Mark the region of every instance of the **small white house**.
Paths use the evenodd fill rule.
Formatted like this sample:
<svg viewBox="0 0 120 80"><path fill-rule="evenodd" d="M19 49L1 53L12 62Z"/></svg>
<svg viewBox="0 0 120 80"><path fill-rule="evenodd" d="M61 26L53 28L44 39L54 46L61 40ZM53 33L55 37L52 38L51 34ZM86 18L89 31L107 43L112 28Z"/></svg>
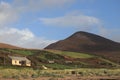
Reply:
<svg viewBox="0 0 120 80"><path fill-rule="evenodd" d="M13 56L9 56L10 60L11 58L11 63L12 65L23 66L31 66L31 61L25 57L19 57Z"/></svg>
<svg viewBox="0 0 120 80"><path fill-rule="evenodd" d="M52 60L50 60L49 59L48 63L52 64L56 62Z"/></svg>

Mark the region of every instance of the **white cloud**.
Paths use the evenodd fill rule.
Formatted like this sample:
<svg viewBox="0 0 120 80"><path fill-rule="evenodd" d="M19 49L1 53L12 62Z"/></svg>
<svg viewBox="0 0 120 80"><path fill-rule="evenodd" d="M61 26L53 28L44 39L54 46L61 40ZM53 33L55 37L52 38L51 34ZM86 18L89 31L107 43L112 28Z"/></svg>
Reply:
<svg viewBox="0 0 120 80"><path fill-rule="evenodd" d="M75 0L25 0L27 1L23 0L14 0L13 3L3 2L5 1L0 1L0 27L5 27L5 26L15 22L18 20L20 19L18 18L22 15L20 14L24 14L27 13L29 11L39 11L43 9L50 8L52 9L65 6L68 4L70 4Z"/></svg>
<svg viewBox="0 0 120 80"><path fill-rule="evenodd" d="M52 25L62 27L70 27L83 28L87 28L95 26L100 26L101 24L100 20L97 18L92 16L80 15L65 15L65 16L53 18L40 18L40 20L43 24L48 25Z"/></svg>
<svg viewBox="0 0 120 80"><path fill-rule="evenodd" d="M17 4L17 6L10 4L6 2L0 2L0 42L5 43L6 43L22 47L27 48L38 48L38 49L46 47L47 45L55 41L56 40L48 40L44 38L39 37L34 35L34 33L33 33L28 29L22 29L22 30L15 28L11 28L13 27L9 26L9 24L14 23L19 19L19 16L21 16L21 12L24 11L24 7L22 11L22 9L21 6L22 8L21 4L19 7Z"/></svg>
<svg viewBox="0 0 120 80"><path fill-rule="evenodd" d="M18 17L17 13L12 7L10 4L3 2L1 2L0 5L0 27L4 27L4 26L8 25L8 24L16 21Z"/></svg>
<svg viewBox="0 0 120 80"><path fill-rule="evenodd" d="M0 38L1 36L0 42L11 43L17 44L21 44L21 41L25 41L34 37L34 36L28 29L20 30L13 28L2 28L4 29L0 30Z"/></svg>
<svg viewBox="0 0 120 80"><path fill-rule="evenodd" d="M71 13L61 17L49 18L40 18L40 21L45 25L57 27L66 27L70 28L68 27L76 28L76 30L83 30L88 31L95 30L96 32L96 34L100 35L115 41L120 42L120 38L117 36L119 36L118 32L119 34L119 29L115 30L111 29L113 30L104 27L103 24L100 19L97 18L92 16L81 15L81 14L79 15L77 14L81 12L74 12L72 13Z"/></svg>
<svg viewBox="0 0 120 80"><path fill-rule="evenodd" d="M34 38L28 41L24 42L23 46L22 44L21 46L29 48L40 49L42 49L48 45L52 43L56 42L56 40L48 40L44 38L38 37L34 37Z"/></svg>
<svg viewBox="0 0 120 80"><path fill-rule="evenodd" d="M52 43L56 41L54 40L47 40L47 39L35 36L30 30L26 29L21 30L14 28L4 28L1 30L0 28L0 42L5 43L11 44L22 47L27 48L35 48L40 49L46 47L47 45Z"/></svg>
<svg viewBox="0 0 120 80"><path fill-rule="evenodd" d="M102 35L112 40L120 43L120 37L117 37L120 35L118 34L120 30L118 27L118 29L114 29L108 28L110 29L105 29ZM105 33L104 34L104 32L105 32Z"/></svg>

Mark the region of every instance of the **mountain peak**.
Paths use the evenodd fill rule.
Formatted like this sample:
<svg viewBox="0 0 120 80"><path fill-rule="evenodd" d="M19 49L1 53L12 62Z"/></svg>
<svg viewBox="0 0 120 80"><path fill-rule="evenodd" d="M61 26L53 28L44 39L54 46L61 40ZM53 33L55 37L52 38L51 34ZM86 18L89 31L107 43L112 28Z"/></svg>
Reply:
<svg viewBox="0 0 120 80"><path fill-rule="evenodd" d="M75 38L80 38L85 37L90 34L92 34L87 32L81 31L79 31L75 33L69 37L67 38L77 37Z"/></svg>
<svg viewBox="0 0 120 80"><path fill-rule="evenodd" d="M50 49L65 50L69 51L82 52L89 52L104 51L108 51L106 50L111 51L116 50L120 50L120 44L113 41L105 38L101 36L94 34L82 31L79 31L75 33L69 37L63 40L61 40L46 47L45 49Z"/></svg>
<svg viewBox="0 0 120 80"><path fill-rule="evenodd" d="M90 33L83 31L79 31L75 33L71 36L76 35L86 35L90 34Z"/></svg>
<svg viewBox="0 0 120 80"><path fill-rule="evenodd" d="M88 32L82 31L78 31L73 34L88 34Z"/></svg>

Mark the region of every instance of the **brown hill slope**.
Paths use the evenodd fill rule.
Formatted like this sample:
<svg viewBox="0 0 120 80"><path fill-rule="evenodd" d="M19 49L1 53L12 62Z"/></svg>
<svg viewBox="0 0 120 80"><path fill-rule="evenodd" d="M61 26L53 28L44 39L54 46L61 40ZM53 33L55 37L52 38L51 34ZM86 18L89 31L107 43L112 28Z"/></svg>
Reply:
<svg viewBox="0 0 120 80"><path fill-rule="evenodd" d="M15 46L8 44L4 43L0 43L0 48L4 48L17 49L22 49L22 48Z"/></svg>
<svg viewBox="0 0 120 80"><path fill-rule="evenodd" d="M80 31L73 34L73 35L69 37L64 40L59 41L50 45L45 48L45 49L49 49L62 50L67 51L80 52L89 53L97 55L108 58L115 61L116 62L120 62L120 43L115 42L100 36L86 32Z"/></svg>

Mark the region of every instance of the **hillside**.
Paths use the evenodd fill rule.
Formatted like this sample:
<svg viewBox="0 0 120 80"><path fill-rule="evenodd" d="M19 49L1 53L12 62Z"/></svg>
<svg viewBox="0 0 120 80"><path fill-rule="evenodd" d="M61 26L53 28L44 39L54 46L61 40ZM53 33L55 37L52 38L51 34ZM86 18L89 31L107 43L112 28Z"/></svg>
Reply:
<svg viewBox="0 0 120 80"><path fill-rule="evenodd" d="M4 48L15 49L22 49L19 47L8 44L4 43L0 43L0 48Z"/></svg>
<svg viewBox="0 0 120 80"><path fill-rule="evenodd" d="M83 68L87 68L85 67L90 68L115 68L117 67L118 69L119 65L118 64L113 62L109 60L95 55L91 55L86 53L70 52L66 51L52 50L36 50L20 49L0 49L0 66L6 65L7 66L11 66L11 64L9 63L11 63L9 58L8 55L15 56L26 56L32 63L32 67L36 69L38 68L43 69L43 65L47 67L47 68L54 69L68 69ZM54 63L49 63L49 61L54 61Z"/></svg>
<svg viewBox="0 0 120 80"><path fill-rule="evenodd" d="M91 33L81 31L74 33L74 34L67 38L63 40L61 40L55 43L51 44L44 49L48 49L59 50L65 51L78 52L93 54L99 56L104 57L118 63L120 63L120 43L115 42L111 40L105 38Z"/></svg>

